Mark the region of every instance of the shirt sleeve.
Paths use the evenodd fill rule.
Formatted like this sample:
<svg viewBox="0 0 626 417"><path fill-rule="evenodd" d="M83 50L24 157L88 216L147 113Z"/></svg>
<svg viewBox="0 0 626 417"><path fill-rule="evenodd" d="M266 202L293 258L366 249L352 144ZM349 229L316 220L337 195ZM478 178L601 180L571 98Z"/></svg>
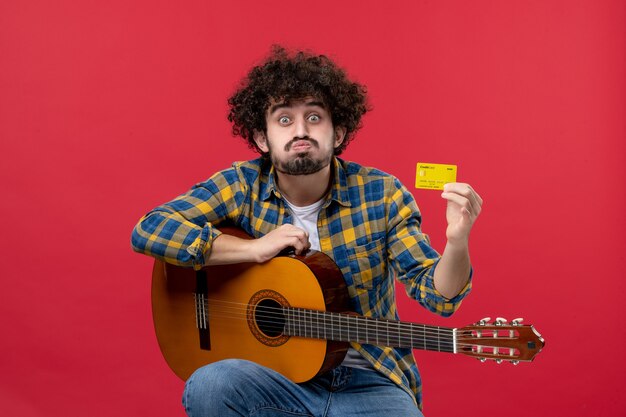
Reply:
<svg viewBox="0 0 626 417"><path fill-rule="evenodd" d="M417 301L428 310L445 317L454 313L460 305L463 298L470 292L472 272L466 285L459 294L451 299L447 299L437 291L434 285L434 271L441 257L431 246L428 236L421 232L421 215L412 194L395 178L393 186L389 188L388 200L389 214L389 226L387 244L390 266L396 271L398 280L404 284L408 295Z"/></svg>
<svg viewBox="0 0 626 417"><path fill-rule="evenodd" d="M171 201L156 208L141 218L133 230L131 238L131 246L137 252L158 258L175 265L192 267L197 270L203 267L209 256L214 239L221 234L213 225L229 219L237 224L241 206L245 197L245 184L237 169L233 167L215 174L205 182L197 184L190 190Z"/></svg>

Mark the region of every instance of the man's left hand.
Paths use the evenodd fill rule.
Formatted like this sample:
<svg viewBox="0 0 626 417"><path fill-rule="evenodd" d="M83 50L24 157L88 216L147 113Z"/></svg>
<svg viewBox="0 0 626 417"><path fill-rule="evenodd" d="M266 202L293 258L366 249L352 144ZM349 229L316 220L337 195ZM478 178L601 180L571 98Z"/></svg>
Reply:
<svg viewBox="0 0 626 417"><path fill-rule="evenodd" d="M449 243L454 244L467 245L471 229L477 218L480 214L483 200L468 183L446 183L441 197L447 200L447 207L446 214L448 226L447 225L446 236Z"/></svg>

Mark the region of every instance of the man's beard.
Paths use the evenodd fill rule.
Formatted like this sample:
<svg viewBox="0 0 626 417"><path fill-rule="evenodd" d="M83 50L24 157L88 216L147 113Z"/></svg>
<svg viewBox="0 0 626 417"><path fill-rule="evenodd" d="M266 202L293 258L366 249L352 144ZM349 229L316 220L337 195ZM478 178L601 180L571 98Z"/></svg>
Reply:
<svg viewBox="0 0 626 417"><path fill-rule="evenodd" d="M272 153L270 145L269 156L276 170L284 174L291 175L309 175L318 172L328 165L332 159L332 153L319 159L315 159L311 157L309 152L307 151L296 154L295 158L285 161L280 160ZM307 138L305 139L314 147L319 148L317 141L313 139ZM299 138L293 140L285 146L285 151L289 150L294 142L304 139Z"/></svg>

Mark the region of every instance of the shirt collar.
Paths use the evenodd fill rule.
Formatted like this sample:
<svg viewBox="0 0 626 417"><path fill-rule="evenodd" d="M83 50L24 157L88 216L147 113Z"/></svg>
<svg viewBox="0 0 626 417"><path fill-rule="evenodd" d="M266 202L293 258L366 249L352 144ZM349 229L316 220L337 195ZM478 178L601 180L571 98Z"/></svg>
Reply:
<svg viewBox="0 0 626 417"><path fill-rule="evenodd" d="M330 197L325 204L326 208L332 200L336 201L343 206L350 207L351 203L349 198L347 176L343 165L343 161L337 157L333 157L334 175L331 186L330 193L329 192Z"/></svg>
<svg viewBox="0 0 626 417"><path fill-rule="evenodd" d="M264 162L266 163L265 167L269 166L269 170L263 168L263 172L267 178L267 185L260 198L264 201L268 200L273 193L278 199L282 198L282 196L276 185L275 178L275 169L273 165L267 158Z"/></svg>
<svg viewBox="0 0 626 417"><path fill-rule="evenodd" d="M332 181L330 191L327 196L323 208L327 207L331 201L336 201L343 206L350 207L351 203L349 197L346 172L343 167L342 160L334 156L332 161L333 167ZM260 197L264 201L268 200L273 193L278 198L282 198L280 191L277 187L275 179L275 169L272 163L268 163L269 167L269 170L265 169L267 177L267 186Z"/></svg>

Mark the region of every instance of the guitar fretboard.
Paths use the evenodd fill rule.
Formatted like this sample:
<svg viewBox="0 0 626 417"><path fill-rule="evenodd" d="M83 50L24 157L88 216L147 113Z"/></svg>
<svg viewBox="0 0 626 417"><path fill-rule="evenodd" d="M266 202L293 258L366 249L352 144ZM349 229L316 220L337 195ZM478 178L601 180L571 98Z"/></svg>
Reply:
<svg viewBox="0 0 626 417"><path fill-rule="evenodd" d="M286 335L346 342L354 342L384 346L401 347L443 352L455 353L455 330L450 328L366 317L340 313L334 313L287 307L283 308L285 322L284 331Z"/></svg>

